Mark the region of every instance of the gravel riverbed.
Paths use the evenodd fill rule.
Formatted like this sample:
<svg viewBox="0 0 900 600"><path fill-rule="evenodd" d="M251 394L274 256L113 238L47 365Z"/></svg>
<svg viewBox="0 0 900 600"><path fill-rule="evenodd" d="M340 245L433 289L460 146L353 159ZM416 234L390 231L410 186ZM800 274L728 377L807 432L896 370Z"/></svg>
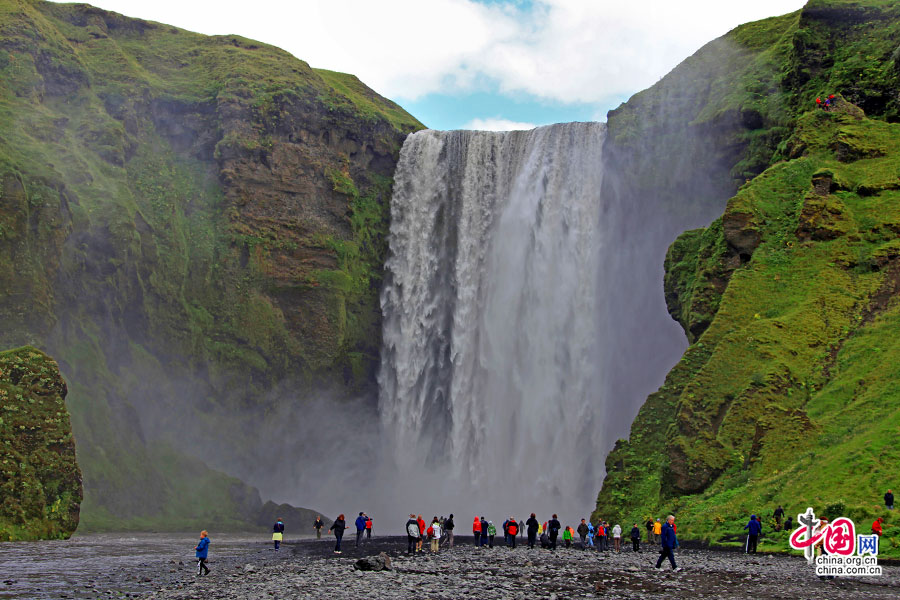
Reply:
<svg viewBox="0 0 900 600"><path fill-rule="evenodd" d="M351 599L410 598L450 599L465 598L491 599L526 598L744 598L895 599L900 597L900 567L884 565L882 577L820 580L802 558L782 555L745 555L741 553L701 549L680 549L675 555L682 572L672 572L666 563L661 571L653 568L658 552L648 546L641 554L623 550L620 554L560 548L554 552L537 549L496 547L492 549L473 547L471 540L459 539L455 548L435 555L426 552L407 557L405 538L378 537L356 550L350 538L342 555L332 554L333 540L306 540L285 544L279 552L258 545L243 556L231 555L217 560L212 546L209 576L198 578L191 563L179 566L154 579L157 589L133 595L154 600L333 598ZM359 557L376 555L383 551L390 557L393 569L369 573L353 568Z"/></svg>

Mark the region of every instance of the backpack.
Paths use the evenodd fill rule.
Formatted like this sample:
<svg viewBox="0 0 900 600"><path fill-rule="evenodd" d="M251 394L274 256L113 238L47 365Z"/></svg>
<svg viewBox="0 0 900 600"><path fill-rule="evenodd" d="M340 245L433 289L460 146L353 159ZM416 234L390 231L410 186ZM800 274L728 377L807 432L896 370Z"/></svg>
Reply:
<svg viewBox="0 0 900 600"><path fill-rule="evenodd" d="M509 535L514 536L516 536L518 532L518 527L516 523L515 522L511 522L508 526L508 531Z"/></svg>
<svg viewBox="0 0 900 600"><path fill-rule="evenodd" d="M426 531L426 535L430 537L433 537L434 535L434 530L432 526L431 527L430 525Z"/></svg>
<svg viewBox="0 0 900 600"><path fill-rule="evenodd" d="M409 523L407 526L407 532L410 537L419 538L419 528L417 523Z"/></svg>

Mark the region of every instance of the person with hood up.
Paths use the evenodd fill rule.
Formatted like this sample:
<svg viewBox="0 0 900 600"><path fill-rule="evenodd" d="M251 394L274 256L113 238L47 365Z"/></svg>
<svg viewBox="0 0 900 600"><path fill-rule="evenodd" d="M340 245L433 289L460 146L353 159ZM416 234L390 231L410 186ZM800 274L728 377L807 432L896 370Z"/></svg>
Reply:
<svg viewBox="0 0 900 600"><path fill-rule="evenodd" d="M640 537L641 533L637 523L635 523L631 531L630 536L633 546L633 552L641 552L640 547Z"/></svg>
<svg viewBox="0 0 900 600"><path fill-rule="evenodd" d="M208 575L210 570L206 564L208 557L208 550L210 542L207 531L203 530L200 534L200 539L198 544L195 548L195 555L198 560L198 576L203 576L205 570L205 574Z"/></svg>
<svg viewBox="0 0 900 600"><path fill-rule="evenodd" d="M595 548L594 543L594 539L596 534L596 530L592 522L588 522L587 527L588 525L588 538L587 536L588 546L593 549Z"/></svg>
<svg viewBox="0 0 900 600"><path fill-rule="evenodd" d="M273 532L272 539L274 543L274 548L276 551L279 550L280 544L283 539L284 528L284 524L281 518L278 518L273 526Z"/></svg>
<svg viewBox="0 0 900 600"><path fill-rule="evenodd" d="M745 553L756 553L758 538L761 531L761 522L758 520L756 514L752 515L748 524L744 526L743 530L748 530L748 535L745 548Z"/></svg>
<svg viewBox="0 0 900 600"><path fill-rule="evenodd" d="M563 538L566 549L570 548L573 537L573 532L572 527L566 526L563 531Z"/></svg>
<svg viewBox="0 0 900 600"><path fill-rule="evenodd" d="M406 524L406 529L408 537L408 546L407 555L413 555L417 548L420 536L419 529L419 525L415 515L411 513Z"/></svg>
<svg viewBox="0 0 900 600"><path fill-rule="evenodd" d="M531 513L529 518L525 524L527 528L528 544L529 548L534 549L536 539L540 525L537 520L535 513Z"/></svg>
<svg viewBox="0 0 900 600"><path fill-rule="evenodd" d="M341 554L341 544L343 535L346 528L345 516L342 512L329 529L329 531L334 533L336 540L336 545L333 552L337 554Z"/></svg>
<svg viewBox="0 0 900 600"><path fill-rule="evenodd" d="M355 521L355 525L357 530L356 539L356 547L359 547L364 534L366 529L367 521L368 520L364 512L360 512L359 515Z"/></svg>
<svg viewBox="0 0 900 600"><path fill-rule="evenodd" d="M583 518L577 528L577 532L581 541L582 549L585 550L586 548L586 543L585 539L588 534L589 529L584 518Z"/></svg>
<svg viewBox="0 0 900 600"><path fill-rule="evenodd" d="M872 524L872 532L881 538L883 530L882 524L884 520L882 517L878 517Z"/></svg>
<svg viewBox="0 0 900 600"><path fill-rule="evenodd" d="M487 527L487 535L489 548L493 548L493 544L496 533L496 528L491 520L489 521ZM507 541L508 539L508 533L507 535Z"/></svg>
<svg viewBox="0 0 900 600"><path fill-rule="evenodd" d="M616 524L612 529L612 533L614 540L614 549L616 553L620 552L620 548L621 540L622 529L620 525Z"/></svg>
<svg viewBox="0 0 900 600"><path fill-rule="evenodd" d="M474 542L476 546L480 546L480 538L482 531L481 524L481 520L477 515L474 519L472 529L474 538Z"/></svg>
<svg viewBox="0 0 900 600"><path fill-rule="evenodd" d="M674 556L673 551L677 544L677 539L673 526L675 517L672 515L668 515L665 525L661 526L661 550L656 565L657 570L661 568L662 561L666 558L670 561L673 571L681 571L681 568L677 567Z"/></svg>
<svg viewBox="0 0 900 600"><path fill-rule="evenodd" d="M481 540L481 546L485 546L488 542L487 537L488 524L489 526L488 521L482 515L481 520L481 529L482 533Z"/></svg>

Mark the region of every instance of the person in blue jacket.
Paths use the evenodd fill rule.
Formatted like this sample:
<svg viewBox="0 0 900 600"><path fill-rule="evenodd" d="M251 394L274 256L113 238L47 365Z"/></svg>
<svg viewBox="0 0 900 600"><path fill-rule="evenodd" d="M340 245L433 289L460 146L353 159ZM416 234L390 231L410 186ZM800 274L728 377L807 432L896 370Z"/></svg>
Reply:
<svg viewBox="0 0 900 600"><path fill-rule="evenodd" d="M744 526L743 530L748 530L748 535L745 548L745 553L756 553L758 538L761 531L762 525L755 514L752 515L748 524Z"/></svg>
<svg viewBox="0 0 900 600"><path fill-rule="evenodd" d="M366 525L368 520L364 512L360 512L359 515L355 521L357 531L356 542L356 547L359 547L361 541L366 528Z"/></svg>
<svg viewBox="0 0 900 600"><path fill-rule="evenodd" d="M672 567L673 572L682 570L677 566L674 557L673 551L677 544L677 538L673 527L675 518L673 515L669 515L661 529L661 549L659 557L656 564L656 568L660 570L663 559L667 557Z"/></svg>
<svg viewBox="0 0 900 600"><path fill-rule="evenodd" d="M202 576L204 573L208 575L209 571L210 571L206 564L208 556L208 549L210 542L207 531L203 530L200 534L200 540L198 544L195 548L196 556L198 560L198 576Z"/></svg>
<svg viewBox="0 0 900 600"><path fill-rule="evenodd" d="M276 551L279 550L280 544L283 539L284 529L284 524L282 519L278 518L273 526L273 534L272 538L274 543L274 548Z"/></svg>

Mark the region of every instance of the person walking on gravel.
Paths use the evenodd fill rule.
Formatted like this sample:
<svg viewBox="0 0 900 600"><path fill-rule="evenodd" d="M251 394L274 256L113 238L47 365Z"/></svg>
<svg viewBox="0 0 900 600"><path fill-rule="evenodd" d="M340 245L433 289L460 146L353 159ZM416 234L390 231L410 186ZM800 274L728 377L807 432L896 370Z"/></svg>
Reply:
<svg viewBox="0 0 900 600"><path fill-rule="evenodd" d="M612 528L612 533L614 540L614 549L616 553L620 553L621 538L622 530L621 525L617 524Z"/></svg>
<svg viewBox="0 0 900 600"><path fill-rule="evenodd" d="M550 549L555 551L557 544L557 540L561 526L556 514L552 514L552 519L548 523L549 533Z"/></svg>
<svg viewBox="0 0 900 600"><path fill-rule="evenodd" d="M203 576L205 570L205 574L208 575L210 570L206 564L208 557L208 550L210 542L207 531L203 530L200 534L200 539L198 544L195 548L195 555L198 560L198 576Z"/></svg>
<svg viewBox="0 0 900 600"><path fill-rule="evenodd" d="M316 531L316 538L321 540L321 531L325 524L320 515L317 515L316 521L315 521L313 526Z"/></svg>
<svg viewBox="0 0 900 600"><path fill-rule="evenodd" d="M576 530L579 536L581 542L582 550L586 550L586 536L588 535L589 529L586 523L586 519L581 519L581 522L578 526Z"/></svg>
<svg viewBox="0 0 900 600"><path fill-rule="evenodd" d="M274 548L276 551L279 550L282 539L283 541L284 525L282 519L278 518L273 526L273 533L272 537L274 544Z"/></svg>
<svg viewBox="0 0 900 600"><path fill-rule="evenodd" d="M528 547L533 550L535 543L540 525L537 520L535 513L531 513L529 518L525 524L527 529L528 543Z"/></svg>
<svg viewBox="0 0 900 600"><path fill-rule="evenodd" d="M482 531L481 520L478 516L474 517L472 529L473 533L475 546L480 546L480 538Z"/></svg>
<svg viewBox="0 0 900 600"><path fill-rule="evenodd" d="M673 571L679 571L682 569L677 567L673 552L677 544L677 538L673 527L675 518L673 515L668 515L665 525L661 525L661 543L661 550L655 568L660 570L663 559L668 558Z"/></svg>
<svg viewBox="0 0 900 600"><path fill-rule="evenodd" d="M341 544L343 535L346 528L345 516L342 512L334 522L329 531L334 533L336 540L336 544L333 552L337 554L341 554Z"/></svg>
<svg viewBox="0 0 900 600"><path fill-rule="evenodd" d="M359 515L355 521L356 531L357 529L356 538L356 547L359 547L365 531L366 530L367 518L364 512L360 512Z"/></svg>
<svg viewBox="0 0 900 600"><path fill-rule="evenodd" d="M748 530L748 535L745 548L745 553L754 554L757 552L757 548L758 538L761 531L761 523L755 515L752 515L748 524L744 526L743 530Z"/></svg>
<svg viewBox="0 0 900 600"><path fill-rule="evenodd" d="M637 523L634 523L633 527L631 531L630 536L633 546L633 552L641 552L640 547L640 538L641 534Z"/></svg>
<svg viewBox="0 0 900 600"><path fill-rule="evenodd" d="M408 537L408 549L407 554L412 555L416 551L420 537L418 521L417 522L415 514L410 514L409 519L406 524L406 529Z"/></svg>

